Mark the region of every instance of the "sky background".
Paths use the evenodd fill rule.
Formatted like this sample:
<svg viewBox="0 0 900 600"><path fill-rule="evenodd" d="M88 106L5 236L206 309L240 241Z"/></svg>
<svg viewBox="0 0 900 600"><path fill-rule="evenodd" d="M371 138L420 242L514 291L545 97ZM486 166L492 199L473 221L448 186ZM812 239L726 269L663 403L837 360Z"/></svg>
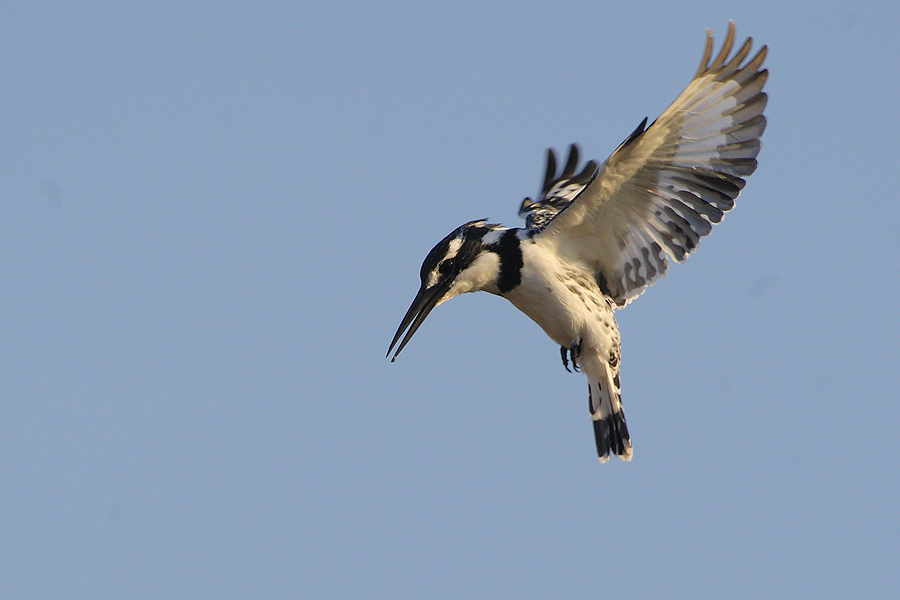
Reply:
<svg viewBox="0 0 900 600"><path fill-rule="evenodd" d="M900 10L896 2L482 2L251 2L205 6L176 3L4 3L0 15L0 598L201 598L888 598L900 590L900 454L897 166L900 92ZM758 167L734 209L690 259L617 315L623 338L623 398L636 451L632 463L596 461L583 376L565 373L555 344L502 298L472 294L438 307L394 365L383 354L417 289L419 264L433 245L462 222L484 217L516 227L519 201L539 190L546 147L580 142L585 158L604 159L646 115L654 119L686 85L700 61L706 27L721 41L731 18L739 34L769 45L768 122Z"/></svg>

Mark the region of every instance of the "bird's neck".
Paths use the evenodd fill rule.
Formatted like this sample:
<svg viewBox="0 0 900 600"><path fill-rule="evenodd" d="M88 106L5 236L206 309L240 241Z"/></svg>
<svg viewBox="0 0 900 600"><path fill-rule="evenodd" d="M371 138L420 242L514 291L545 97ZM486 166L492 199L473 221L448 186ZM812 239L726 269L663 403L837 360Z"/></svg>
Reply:
<svg viewBox="0 0 900 600"><path fill-rule="evenodd" d="M521 273L523 265L523 259L521 245L526 230L516 228L497 230L485 236L483 242L486 250L498 257L497 273L494 280L498 293L503 294L509 292L521 283Z"/></svg>

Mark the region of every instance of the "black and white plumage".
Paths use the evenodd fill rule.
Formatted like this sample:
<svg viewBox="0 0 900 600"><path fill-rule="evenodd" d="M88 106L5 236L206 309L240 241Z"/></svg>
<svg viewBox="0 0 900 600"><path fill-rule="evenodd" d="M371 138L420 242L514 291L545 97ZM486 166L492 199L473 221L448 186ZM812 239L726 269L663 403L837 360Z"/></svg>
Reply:
<svg viewBox="0 0 900 600"><path fill-rule="evenodd" d="M762 90L769 72L760 68L768 50L764 46L747 62L753 39L749 38L732 57L735 29L731 22L721 51L713 58L713 41L709 30L701 66L684 91L648 128L646 118L601 166L590 160L579 172L578 148L572 144L564 168L558 173L555 152L548 150L546 171L540 200L524 199L519 211L527 228L508 228L478 220L461 225L431 250L420 269L421 287L389 347L397 356L435 306L464 292L485 291L503 296L533 320L560 346L563 363L583 372L589 380L589 406L599 458L604 463L612 453L630 461L633 446L625 421L620 392L620 337L613 310L627 304L668 271L668 257L682 263L730 208L757 165L767 96Z"/></svg>

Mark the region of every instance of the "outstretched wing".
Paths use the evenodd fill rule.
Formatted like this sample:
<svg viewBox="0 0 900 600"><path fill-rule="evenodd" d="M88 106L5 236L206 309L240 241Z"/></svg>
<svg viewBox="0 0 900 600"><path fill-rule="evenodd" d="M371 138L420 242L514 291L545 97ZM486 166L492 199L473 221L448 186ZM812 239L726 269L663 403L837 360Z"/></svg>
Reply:
<svg viewBox="0 0 900 600"><path fill-rule="evenodd" d="M742 66L751 49L752 37L729 59L734 41L734 23L730 23L721 52L710 62L714 42L708 30L704 55L693 81L646 131L642 125L614 151L587 186L546 224L537 238L557 245L560 254L588 264L594 269L601 289L622 307L667 271L667 255L682 263L732 206L745 183L744 177L754 173L766 120L762 113L768 98L762 90L769 71L760 68L768 49L764 46L752 59Z"/></svg>
<svg viewBox="0 0 900 600"><path fill-rule="evenodd" d="M596 162L591 159L577 175L575 171L579 161L579 151L577 145L572 144L569 149L569 153L565 166L559 175L556 171L557 167L556 156L552 148L547 150L547 162L541 200L533 201L529 198L524 199L518 212L519 216L525 219L527 229L541 229L580 194L597 173L598 167Z"/></svg>

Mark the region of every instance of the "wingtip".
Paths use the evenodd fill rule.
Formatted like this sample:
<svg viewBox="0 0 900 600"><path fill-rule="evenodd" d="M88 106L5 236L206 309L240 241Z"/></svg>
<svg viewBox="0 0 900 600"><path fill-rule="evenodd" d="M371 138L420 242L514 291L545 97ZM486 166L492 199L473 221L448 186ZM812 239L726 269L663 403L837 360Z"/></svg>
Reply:
<svg viewBox="0 0 900 600"><path fill-rule="evenodd" d="M569 147L568 157L561 177L568 178L573 176L577 167L579 160L579 145L573 142Z"/></svg>
<svg viewBox="0 0 900 600"><path fill-rule="evenodd" d="M542 188L542 192L546 192L549 188L550 184L556 176L556 156L553 148L547 148L546 159L546 164L544 182Z"/></svg>
<svg viewBox="0 0 900 600"><path fill-rule="evenodd" d="M712 29L707 29L706 32L705 46L703 55L695 77L699 77L707 70L714 45L713 34Z"/></svg>
<svg viewBox="0 0 900 600"><path fill-rule="evenodd" d="M736 34L736 28L733 20L729 19L725 38L720 52L710 61L713 56L714 44L713 31L709 28L706 29L706 43L703 56L699 67L695 77L698 77L710 70L715 70L722 67L730 54L733 46ZM752 42L752 37L747 39Z"/></svg>

